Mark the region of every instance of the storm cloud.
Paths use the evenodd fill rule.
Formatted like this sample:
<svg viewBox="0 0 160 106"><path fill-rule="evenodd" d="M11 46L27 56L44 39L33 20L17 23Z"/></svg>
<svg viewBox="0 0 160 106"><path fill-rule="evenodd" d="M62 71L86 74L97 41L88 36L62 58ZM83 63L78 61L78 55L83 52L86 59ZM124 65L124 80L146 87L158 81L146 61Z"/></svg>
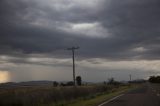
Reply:
<svg viewBox="0 0 160 106"><path fill-rule="evenodd" d="M91 63L86 70L91 70L91 64L96 64L100 65L106 63L115 61L109 66L117 65L117 62L122 62L123 67L127 66L121 61L134 62L146 64L144 61L153 65L156 61L156 67L158 67L157 64L160 65L159 61L160 57L160 13L160 0L124 0L122 1L116 0L45 0L0 0L0 56L1 70L13 70L11 69L6 69L4 64L13 64L11 65L24 64L41 65L45 67L70 67L70 52L66 50L69 47L75 46L79 46L81 48L76 52L78 56L78 60L77 64L79 64L80 70L85 70L83 66L84 60ZM155 72L158 73L157 69L140 67L139 70L145 70L151 74ZM107 67L103 69L104 65L98 69L100 70L114 70ZM129 70L134 70L134 66L126 69ZM102 61L95 61L95 59L99 59ZM118 65L120 69L126 70ZM14 70L21 70L17 68Z"/></svg>

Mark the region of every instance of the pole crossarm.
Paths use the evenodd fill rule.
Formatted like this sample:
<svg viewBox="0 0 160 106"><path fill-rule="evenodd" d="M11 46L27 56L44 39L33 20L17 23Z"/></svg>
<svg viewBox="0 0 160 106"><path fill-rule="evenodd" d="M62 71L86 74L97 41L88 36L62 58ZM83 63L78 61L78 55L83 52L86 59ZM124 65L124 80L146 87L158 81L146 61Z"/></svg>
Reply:
<svg viewBox="0 0 160 106"><path fill-rule="evenodd" d="M67 48L67 50L75 50L80 48L78 47L74 47L70 48Z"/></svg>

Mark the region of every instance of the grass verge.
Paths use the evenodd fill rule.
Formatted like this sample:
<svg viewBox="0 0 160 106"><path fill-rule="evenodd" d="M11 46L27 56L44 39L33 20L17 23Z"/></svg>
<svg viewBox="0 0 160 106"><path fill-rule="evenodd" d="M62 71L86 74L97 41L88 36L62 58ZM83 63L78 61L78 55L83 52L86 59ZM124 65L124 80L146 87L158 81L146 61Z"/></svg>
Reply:
<svg viewBox="0 0 160 106"><path fill-rule="evenodd" d="M102 94L97 94L93 96L91 96L87 98L80 98L71 102L62 102L56 105L52 104L53 105L47 105L50 106L98 106L98 104L103 103L103 102L108 100L114 97L123 93L124 92L126 92L132 89L134 89L138 87L139 86L133 85L131 86L124 86L117 88L116 88L109 92L106 92Z"/></svg>

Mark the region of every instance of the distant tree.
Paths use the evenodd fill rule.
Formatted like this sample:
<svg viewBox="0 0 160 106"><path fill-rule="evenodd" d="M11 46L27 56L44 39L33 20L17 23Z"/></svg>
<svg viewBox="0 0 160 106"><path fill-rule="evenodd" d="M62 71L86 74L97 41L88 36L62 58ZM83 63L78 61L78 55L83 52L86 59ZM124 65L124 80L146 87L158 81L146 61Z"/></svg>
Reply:
<svg viewBox="0 0 160 106"><path fill-rule="evenodd" d="M105 80L103 83L105 86L107 84Z"/></svg>
<svg viewBox="0 0 160 106"><path fill-rule="evenodd" d="M120 85L121 83L117 81L114 80L114 78L109 78L108 80L108 84L111 85Z"/></svg>
<svg viewBox="0 0 160 106"><path fill-rule="evenodd" d="M114 78L113 77L108 79L108 84L113 84L114 82Z"/></svg>
<svg viewBox="0 0 160 106"><path fill-rule="evenodd" d="M53 84L54 87L56 87L60 84L58 82L54 81Z"/></svg>
<svg viewBox="0 0 160 106"><path fill-rule="evenodd" d="M62 81L60 84L60 86L66 86L66 83L65 85Z"/></svg>
<svg viewBox="0 0 160 106"><path fill-rule="evenodd" d="M160 76L157 76L157 82L160 83Z"/></svg>
<svg viewBox="0 0 160 106"><path fill-rule="evenodd" d="M150 76L149 81L149 82L154 83L160 83L160 76Z"/></svg>
<svg viewBox="0 0 160 106"><path fill-rule="evenodd" d="M73 81L70 81L66 83L66 86L73 86L74 85Z"/></svg>
<svg viewBox="0 0 160 106"><path fill-rule="evenodd" d="M76 79L77 85L81 86L82 82L81 76L77 76Z"/></svg>

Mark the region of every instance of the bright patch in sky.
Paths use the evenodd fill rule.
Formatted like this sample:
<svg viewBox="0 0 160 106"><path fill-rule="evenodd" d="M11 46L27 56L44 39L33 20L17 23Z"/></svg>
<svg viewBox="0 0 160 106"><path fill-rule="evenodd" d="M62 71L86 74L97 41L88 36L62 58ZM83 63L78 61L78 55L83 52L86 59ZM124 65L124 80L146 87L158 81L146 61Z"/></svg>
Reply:
<svg viewBox="0 0 160 106"><path fill-rule="evenodd" d="M76 35L83 36L85 36L93 38L105 38L109 36L109 32L108 34L107 29L104 29L101 25L101 24L96 22L94 23L68 23L68 25L61 27L59 28L62 30L67 32L72 33Z"/></svg>
<svg viewBox="0 0 160 106"><path fill-rule="evenodd" d="M143 47L139 47L135 48L131 51L138 52L143 52L147 51L147 49Z"/></svg>
<svg viewBox="0 0 160 106"><path fill-rule="evenodd" d="M7 71L0 71L0 83L8 82L10 79L10 73Z"/></svg>

